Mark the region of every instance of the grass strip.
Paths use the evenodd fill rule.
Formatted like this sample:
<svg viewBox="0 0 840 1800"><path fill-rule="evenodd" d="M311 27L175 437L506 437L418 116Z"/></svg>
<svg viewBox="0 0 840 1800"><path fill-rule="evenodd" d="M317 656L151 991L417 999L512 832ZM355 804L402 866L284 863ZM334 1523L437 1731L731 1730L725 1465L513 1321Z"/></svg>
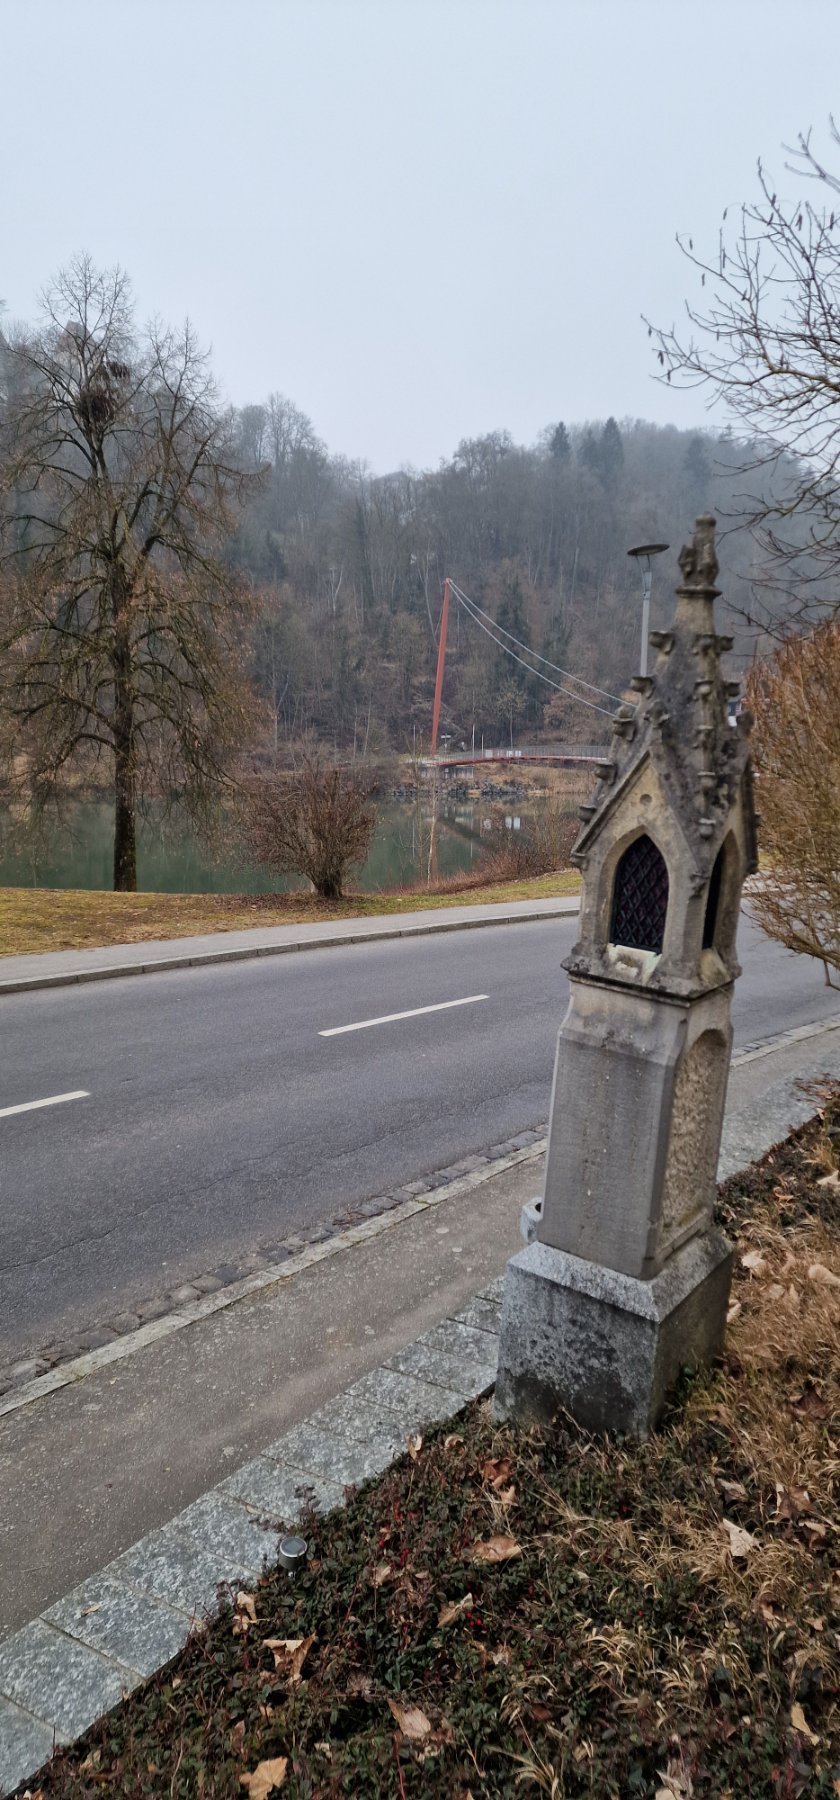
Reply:
<svg viewBox="0 0 840 1800"><path fill-rule="evenodd" d="M145 893L115 894L109 891L26 888L0 888L0 956L97 947L236 930L381 916L467 904L491 904L578 894L581 883L575 871L562 871L556 874L492 884L442 882L433 890L423 888L350 895L338 902L327 902L310 893L254 895Z"/></svg>
<svg viewBox="0 0 840 1800"><path fill-rule="evenodd" d="M380 1796L393 1800L475 1800L532 1793L563 1797L749 1800L840 1795L840 1567L836 1508L840 1460L840 1097L826 1088L815 1120L721 1190L718 1212L739 1250L725 1354L715 1370L685 1380L660 1429L643 1445L591 1437L563 1418L549 1434L499 1429L484 1402L412 1447L398 1464L325 1521L311 1520L312 1560L296 1582L271 1572L252 1596L233 1597L169 1668L103 1721L82 1744L56 1758L33 1791L66 1800L102 1794L230 1799L279 1793L287 1800Z"/></svg>

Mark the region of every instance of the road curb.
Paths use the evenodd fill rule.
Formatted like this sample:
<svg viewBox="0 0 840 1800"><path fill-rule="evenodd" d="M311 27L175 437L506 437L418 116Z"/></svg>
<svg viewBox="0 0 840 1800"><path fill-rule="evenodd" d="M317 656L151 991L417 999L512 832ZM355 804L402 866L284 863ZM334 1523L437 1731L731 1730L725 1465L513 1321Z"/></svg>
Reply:
<svg viewBox="0 0 840 1800"><path fill-rule="evenodd" d="M377 1214L299 1252L145 1324L96 1349L84 1353L31 1380L0 1398L0 1418L18 1411L141 1350L233 1306L243 1299L266 1293L345 1250L368 1241L426 1211L430 1211L445 1202L468 1194L492 1179L546 1154L546 1135L539 1134L532 1143L427 1192L406 1198L397 1206Z"/></svg>
<svg viewBox="0 0 840 1800"><path fill-rule="evenodd" d="M93 968L47 974L0 979L0 995L63 987L144 974L156 974L217 964L234 963L302 951L328 949L459 931L544 922L576 914L580 906L579 900L573 898L549 902L542 909L524 914L512 913L490 918L452 919L364 932L335 933L323 938L288 939L272 943L156 958L139 962L104 964Z"/></svg>

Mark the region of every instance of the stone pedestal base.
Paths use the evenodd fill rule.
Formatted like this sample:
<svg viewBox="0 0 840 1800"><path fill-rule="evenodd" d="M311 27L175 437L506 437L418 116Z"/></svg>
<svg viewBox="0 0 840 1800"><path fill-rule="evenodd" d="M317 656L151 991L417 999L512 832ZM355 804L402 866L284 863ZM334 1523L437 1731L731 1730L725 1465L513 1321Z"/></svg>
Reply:
<svg viewBox="0 0 840 1800"><path fill-rule="evenodd" d="M644 1437L656 1422L668 1392L683 1368L710 1361L722 1346L734 1253L724 1236L713 1230L684 1244L651 1281L632 1278L535 1240L507 1264L495 1405L496 1417L527 1425L550 1423L562 1409L587 1429Z"/></svg>

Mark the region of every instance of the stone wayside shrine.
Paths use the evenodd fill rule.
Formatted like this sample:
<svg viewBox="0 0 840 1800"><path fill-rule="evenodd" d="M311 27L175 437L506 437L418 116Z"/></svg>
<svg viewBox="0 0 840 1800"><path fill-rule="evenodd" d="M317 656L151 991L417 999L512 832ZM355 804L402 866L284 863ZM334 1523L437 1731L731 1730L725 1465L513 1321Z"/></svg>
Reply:
<svg viewBox="0 0 840 1800"><path fill-rule="evenodd" d="M679 559L682 575L672 629L650 634L657 656L652 675L634 679L639 704L622 706L614 718L615 753L598 767L599 784L572 854L584 876L579 939L566 964L572 996L558 1039L543 1202L524 1209L528 1244L507 1266L496 1398L497 1417L545 1423L565 1409L587 1428L645 1435L682 1368L712 1358L723 1342L733 1251L712 1222L718 1159L731 1050L730 1001L738 966L734 945L743 879L757 867L747 715L730 724L728 702L739 688L723 678L720 658L732 642L715 634L715 520L703 516Z"/></svg>

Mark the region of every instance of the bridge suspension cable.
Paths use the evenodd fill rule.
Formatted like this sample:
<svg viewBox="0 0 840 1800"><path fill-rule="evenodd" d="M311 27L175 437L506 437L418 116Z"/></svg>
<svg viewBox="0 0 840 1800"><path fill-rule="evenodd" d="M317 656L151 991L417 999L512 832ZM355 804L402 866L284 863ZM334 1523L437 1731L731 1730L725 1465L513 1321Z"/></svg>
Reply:
<svg viewBox="0 0 840 1800"><path fill-rule="evenodd" d="M614 695L562 669L523 643L502 627L488 614L460 590L450 578L450 588L465 612L491 639L497 647L537 678L556 691L605 716L613 717L613 709L588 699L573 688L557 682L517 654L502 638L507 638L530 657L607 699L619 703L619 696Z"/></svg>

